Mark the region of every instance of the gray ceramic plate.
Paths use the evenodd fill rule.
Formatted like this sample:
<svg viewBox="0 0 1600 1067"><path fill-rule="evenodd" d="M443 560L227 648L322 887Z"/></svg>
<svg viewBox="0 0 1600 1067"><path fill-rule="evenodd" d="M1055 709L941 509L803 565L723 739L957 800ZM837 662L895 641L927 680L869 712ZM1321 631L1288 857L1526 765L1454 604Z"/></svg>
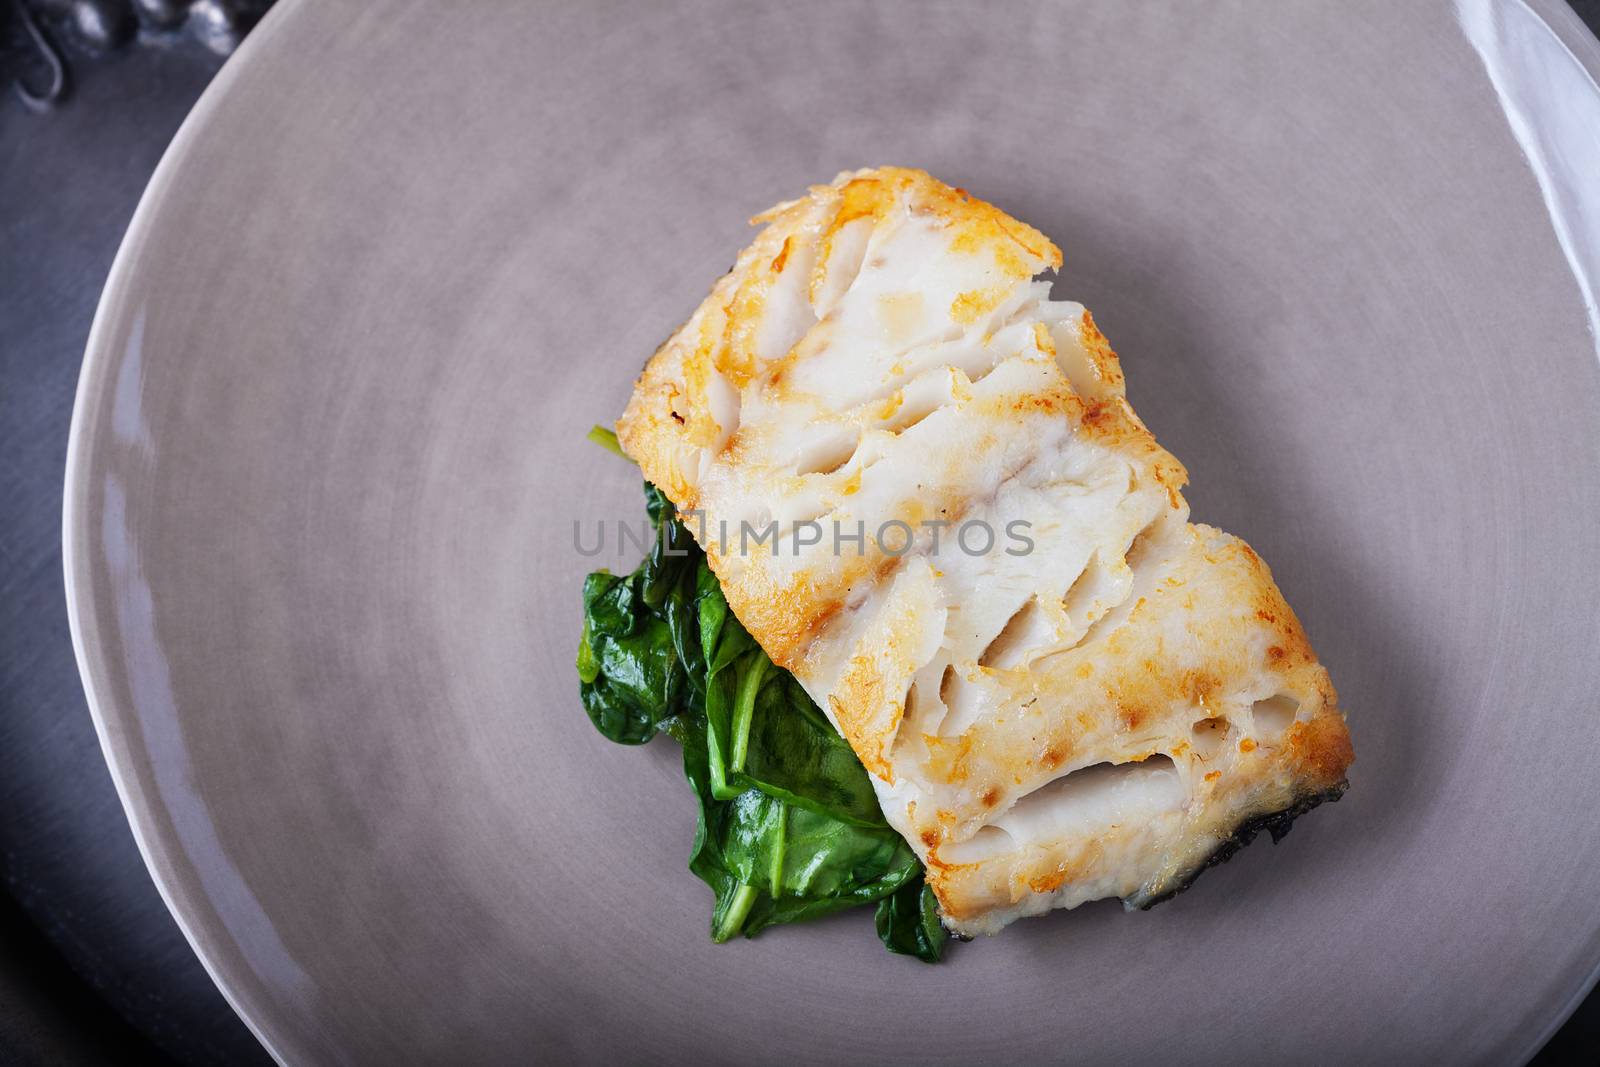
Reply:
<svg viewBox="0 0 1600 1067"><path fill-rule="evenodd" d="M113 270L89 347L70 450L67 581L82 669L111 767L157 883L214 977L269 1048L291 1062L498 1062L534 1057L730 1061L1070 1059L1088 1062L1515 1061L1537 1045L1586 986L1600 957L1600 437L1600 368L1586 295L1600 245L1593 159L1600 49L1559 3L1170 6L1078 4L476 4L283 3L206 94L159 169ZM720 947L707 942L709 892L684 869L694 818L671 741L632 751L601 740L579 709L573 665L583 559L573 548L573 522L638 515L637 476L582 436L620 411L637 367L730 262L752 213L848 166L919 164L1040 226L1067 251L1058 291L1086 301L1122 353L1138 410L1192 471L1195 515L1243 534L1271 561L1340 686L1359 754L1347 800L1309 816L1280 847L1258 844L1176 901L1143 915L1105 905L1027 922L929 967L882 952L865 911Z"/></svg>

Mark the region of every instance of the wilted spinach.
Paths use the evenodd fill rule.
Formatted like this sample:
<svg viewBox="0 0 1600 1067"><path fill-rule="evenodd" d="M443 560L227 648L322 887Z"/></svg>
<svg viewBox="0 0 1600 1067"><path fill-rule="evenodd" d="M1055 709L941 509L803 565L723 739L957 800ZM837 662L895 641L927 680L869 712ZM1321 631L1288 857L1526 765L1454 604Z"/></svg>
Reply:
<svg viewBox="0 0 1600 1067"><path fill-rule="evenodd" d="M665 729L682 744L685 773L701 808L689 868L716 893L711 932L716 941L877 901L877 932L888 949L936 962L945 940L931 892L924 887L920 862L898 834L886 826L864 767L792 675L773 663L728 608L717 579L665 496L646 482L646 509L658 534L649 554L631 575L589 574L583 589L584 626L577 660L582 703L599 732L615 742L640 745ZM590 438L613 448L615 437L598 427Z"/></svg>
<svg viewBox="0 0 1600 1067"><path fill-rule="evenodd" d="M931 888L927 886L920 870L917 876L903 885L892 895L879 902L875 918L877 933L884 945L892 952L915 956L927 962L939 962L947 936L940 920L936 899Z"/></svg>
<svg viewBox="0 0 1600 1067"><path fill-rule="evenodd" d="M868 777L858 758L790 672L777 668L730 612L715 577L702 561L699 579L699 614L702 648L706 650L705 714L711 794L718 800L731 800L753 788L768 795L857 826L881 828L886 826Z"/></svg>
<svg viewBox="0 0 1600 1067"><path fill-rule="evenodd" d="M704 558L682 525L674 519L655 541L649 555L632 574L620 578L603 571L588 574L583 589L584 624L577 663L582 703L596 727L608 739L625 744L647 743L665 722L683 711L693 689L703 687L704 666L699 657L692 605L698 569ZM671 506L654 487L647 486L647 507L657 527Z"/></svg>

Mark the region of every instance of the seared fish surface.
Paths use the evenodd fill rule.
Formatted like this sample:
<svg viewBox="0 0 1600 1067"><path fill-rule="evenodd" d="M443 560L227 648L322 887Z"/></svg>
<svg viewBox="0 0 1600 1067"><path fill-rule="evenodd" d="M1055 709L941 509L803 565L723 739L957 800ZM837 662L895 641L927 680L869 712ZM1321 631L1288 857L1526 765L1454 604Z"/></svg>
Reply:
<svg viewBox="0 0 1600 1067"><path fill-rule="evenodd" d="M1016 918L1112 895L1142 907L1182 888L1207 864L1276 813L1296 813L1341 791L1353 754L1333 686L1262 560L1238 538L1188 520L1184 467L1157 443L1126 400L1119 361L1082 305L1051 300L1040 274L1060 266L1060 251L1038 231L918 170L884 168L847 174L755 219L766 226L699 308L650 360L617 431L624 448L689 519L735 614L776 663L794 672L870 770L885 816L922 857L947 925L961 934L992 933Z"/></svg>

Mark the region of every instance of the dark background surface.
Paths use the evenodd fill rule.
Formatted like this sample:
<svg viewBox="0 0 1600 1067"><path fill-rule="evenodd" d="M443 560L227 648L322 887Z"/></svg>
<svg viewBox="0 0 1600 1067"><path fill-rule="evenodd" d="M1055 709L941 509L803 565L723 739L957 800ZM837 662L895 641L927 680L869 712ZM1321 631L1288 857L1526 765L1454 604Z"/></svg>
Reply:
<svg viewBox="0 0 1600 1067"><path fill-rule="evenodd" d="M186 1063L266 1063L268 1059L219 994L188 947L146 872L112 786L79 685L67 624L61 573L60 520L67 431L79 365L102 284L145 184L176 129L223 60L187 37L172 35L100 56L64 41L73 76L72 96L50 114L32 114L9 94L0 99L0 879L0 1063L99 1063L163 1057ZM1534 1062L1600 1062L1600 994L1593 994ZM1573 8L1600 33L1600 0L1574 0ZM0 74L9 84L16 65Z"/></svg>

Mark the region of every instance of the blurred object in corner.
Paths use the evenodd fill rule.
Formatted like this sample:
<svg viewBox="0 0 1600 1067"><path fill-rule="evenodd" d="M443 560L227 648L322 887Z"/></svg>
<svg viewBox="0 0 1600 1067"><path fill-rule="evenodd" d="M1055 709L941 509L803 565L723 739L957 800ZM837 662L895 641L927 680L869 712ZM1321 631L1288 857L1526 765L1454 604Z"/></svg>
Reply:
<svg viewBox="0 0 1600 1067"><path fill-rule="evenodd" d="M163 48L195 42L220 55L230 55L274 0L4 0L0 10L0 63L20 104L34 112L46 112L68 100L71 89L70 69L74 61L103 57L132 43Z"/></svg>

